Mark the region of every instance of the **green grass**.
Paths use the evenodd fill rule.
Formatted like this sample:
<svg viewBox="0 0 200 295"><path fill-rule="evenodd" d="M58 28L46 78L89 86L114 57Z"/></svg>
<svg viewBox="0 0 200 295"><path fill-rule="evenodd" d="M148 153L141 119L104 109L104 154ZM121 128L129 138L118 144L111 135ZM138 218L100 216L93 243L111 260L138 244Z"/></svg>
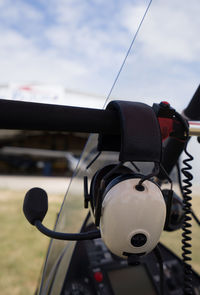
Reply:
<svg viewBox="0 0 200 295"><path fill-rule="evenodd" d="M48 247L49 239L41 234L32 226L27 222L23 214L22 209L24 193L7 191L2 190L0 193L0 223L1 227L0 236L0 286L1 294L8 295L25 295L34 294L36 287L38 278L40 273L47 248ZM45 223L52 227L55 221L56 214L58 211L63 196L52 196L54 200L49 202L49 209Z"/></svg>
<svg viewBox="0 0 200 295"><path fill-rule="evenodd" d="M1 227L0 236L0 286L1 294L8 295L28 295L34 294L48 245L49 239L41 234L32 226L26 221L22 211L24 192L19 192L4 190L0 190L0 223ZM61 195L54 195L50 197L48 214L45 220L45 224L52 228L54 224L56 216L63 198ZM181 231L169 233L167 232L163 232L161 240L175 252L180 255L181 251ZM195 270L200 271L200 257L198 252L200 241L200 228L194 223L193 230L193 260L192 264ZM198 214L200 211L200 197L194 197L193 200L194 209Z"/></svg>

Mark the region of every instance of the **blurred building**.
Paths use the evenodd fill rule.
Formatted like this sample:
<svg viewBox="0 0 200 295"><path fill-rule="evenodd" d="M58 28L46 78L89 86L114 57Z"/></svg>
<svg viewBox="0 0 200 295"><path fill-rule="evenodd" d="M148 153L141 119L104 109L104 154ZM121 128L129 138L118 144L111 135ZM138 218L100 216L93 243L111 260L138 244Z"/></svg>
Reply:
<svg viewBox="0 0 200 295"><path fill-rule="evenodd" d="M79 158L88 136L88 134L61 132L22 131L11 130L0 130L0 174L26 174L61 175L71 175L76 166L78 159ZM0 85L0 99L9 99L23 101L46 103L62 105L81 106L85 107L102 108L105 98L98 96L79 92L66 89L60 86L56 86L39 84L34 84L24 85L15 83L11 83L6 85Z"/></svg>

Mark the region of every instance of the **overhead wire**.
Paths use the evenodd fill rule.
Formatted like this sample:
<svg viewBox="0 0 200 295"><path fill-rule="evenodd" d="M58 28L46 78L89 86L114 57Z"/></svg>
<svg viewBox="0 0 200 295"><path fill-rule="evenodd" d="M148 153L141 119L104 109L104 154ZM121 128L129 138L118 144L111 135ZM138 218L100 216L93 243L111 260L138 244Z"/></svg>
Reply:
<svg viewBox="0 0 200 295"><path fill-rule="evenodd" d="M105 107L112 93L115 86L122 71L128 57L137 37L142 25L147 14L149 10L153 0L150 0L144 13L142 18L134 35L130 45L125 56L117 74L109 92L107 96L106 100L104 104L104 108Z"/></svg>

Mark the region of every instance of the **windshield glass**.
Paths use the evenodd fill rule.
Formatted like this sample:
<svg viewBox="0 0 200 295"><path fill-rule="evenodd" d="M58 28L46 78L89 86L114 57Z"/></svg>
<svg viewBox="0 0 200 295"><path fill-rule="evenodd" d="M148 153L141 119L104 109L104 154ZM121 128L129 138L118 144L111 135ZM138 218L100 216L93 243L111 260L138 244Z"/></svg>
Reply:
<svg viewBox="0 0 200 295"><path fill-rule="evenodd" d="M187 105L198 85L200 73L199 61L200 57L199 54L200 44L198 37L200 25L198 1L193 0L189 2L169 0L171 1L153 1L147 13L122 69L120 67L127 53L127 51L138 29L149 3L148 1L126 1L120 2L113 17L108 10L107 13L111 19L108 22L102 19L102 26L112 26L114 33L107 37L102 53L98 51L98 46L95 53L98 60L103 55L107 55L109 65L112 71L108 73L105 63L99 70L99 76L104 75L105 80L100 77L98 89L103 98L101 101L102 106L109 101L115 99L136 101L150 104L166 100L179 111L182 111ZM83 186L83 176L87 175L90 183L91 178L98 169L109 163L116 163L118 159L117 153L106 153L88 169L86 167L96 155L97 135L91 135L84 150L80 161L73 177L61 209L56 226L56 231L67 232L79 232L88 211L84 209ZM51 244L45 266L42 287L45 291L47 281L62 252L69 243L55 240ZM109 48L113 42L116 49L113 58L108 54ZM91 79L91 90L93 90L93 79ZM119 71L121 72L116 80ZM193 147L195 153L196 148Z"/></svg>

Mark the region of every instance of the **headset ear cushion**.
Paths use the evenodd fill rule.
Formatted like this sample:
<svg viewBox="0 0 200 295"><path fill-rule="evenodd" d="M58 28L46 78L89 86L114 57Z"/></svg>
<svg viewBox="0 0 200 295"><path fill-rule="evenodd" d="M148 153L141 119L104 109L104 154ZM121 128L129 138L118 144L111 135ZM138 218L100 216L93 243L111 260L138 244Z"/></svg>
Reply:
<svg viewBox="0 0 200 295"><path fill-rule="evenodd" d="M101 182L104 177L107 174L114 169L117 165L111 164L113 165L108 165L97 171L93 177L91 183L90 190L90 194L92 197L92 201L94 208L96 205L96 201ZM109 182L113 180L115 178L121 175L128 174L132 173L132 170L129 168L125 166L121 166L123 167L119 167L119 169L115 170L113 174L111 176L110 175L106 181L105 186L107 186Z"/></svg>
<svg viewBox="0 0 200 295"><path fill-rule="evenodd" d="M90 189L90 194L92 198L92 202L93 210L96 206L96 203L98 192L101 182L102 178L110 171L116 166L114 165L108 165L97 171L94 175L91 182Z"/></svg>
<svg viewBox="0 0 200 295"><path fill-rule="evenodd" d="M97 171L93 177L91 183L90 190L90 194L92 198L91 206L93 211L95 215L95 220L96 225L98 225L100 217L102 198L102 192L100 192L101 181L104 179L105 181L105 187L115 178L121 175L133 173L131 169L125 166L120 166L116 169L115 169L117 165L113 164L112 165L108 165ZM113 172L106 180L105 177L108 173L112 171L113 169Z"/></svg>

